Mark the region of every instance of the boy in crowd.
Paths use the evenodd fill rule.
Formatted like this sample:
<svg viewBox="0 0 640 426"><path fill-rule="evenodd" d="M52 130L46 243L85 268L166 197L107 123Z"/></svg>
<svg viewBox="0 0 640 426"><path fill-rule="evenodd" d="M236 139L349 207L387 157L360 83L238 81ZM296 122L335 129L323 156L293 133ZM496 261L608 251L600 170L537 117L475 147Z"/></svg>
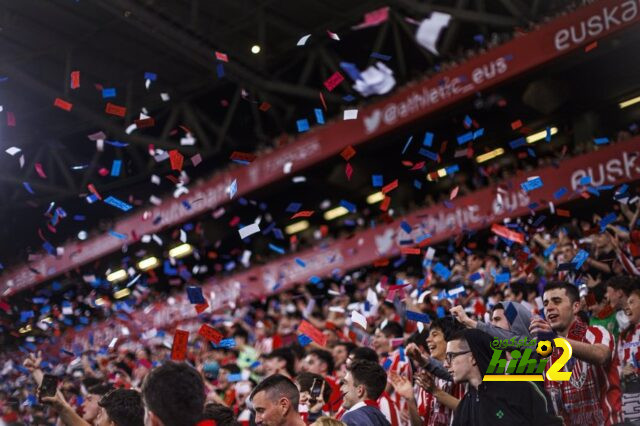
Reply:
<svg viewBox="0 0 640 426"><path fill-rule="evenodd" d="M627 304L624 310L629 322L629 326L621 332L617 347L617 352L620 363L620 372L623 390L622 401L623 417L626 422L640 422L640 287L636 287L632 289L627 301Z"/></svg>

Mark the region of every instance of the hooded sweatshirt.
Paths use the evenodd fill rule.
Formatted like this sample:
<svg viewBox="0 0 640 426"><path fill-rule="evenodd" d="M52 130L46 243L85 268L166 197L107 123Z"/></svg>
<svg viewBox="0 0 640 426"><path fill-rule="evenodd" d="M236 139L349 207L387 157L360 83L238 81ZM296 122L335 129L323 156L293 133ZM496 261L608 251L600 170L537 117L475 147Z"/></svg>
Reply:
<svg viewBox="0 0 640 426"><path fill-rule="evenodd" d="M452 426L473 425L563 425L562 418L550 414L551 410L544 395L533 382L482 382L476 390L472 385L460 402L454 413ZM477 329L469 329L462 331L476 362L477 366L483 374L488 368L492 354L491 343L493 337Z"/></svg>

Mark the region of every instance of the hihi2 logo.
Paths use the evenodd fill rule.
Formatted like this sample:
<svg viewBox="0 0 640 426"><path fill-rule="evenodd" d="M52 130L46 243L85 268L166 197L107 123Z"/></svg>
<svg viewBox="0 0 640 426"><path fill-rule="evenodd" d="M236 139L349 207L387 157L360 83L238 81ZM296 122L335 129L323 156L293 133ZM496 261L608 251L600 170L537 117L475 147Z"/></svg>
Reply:
<svg viewBox="0 0 640 426"><path fill-rule="evenodd" d="M553 351L552 343L547 340L537 342L535 338L527 342L525 338L516 343L515 339L507 340L494 339L491 344L493 355L482 381L543 381L545 370L549 361L548 357ZM573 373L560 371L572 356L572 347L566 339L556 337L553 341L555 347L562 348L562 354L549 368L546 372L546 379L553 381L568 381ZM502 351L508 347L524 348L524 350L515 349L510 351L510 360L502 357ZM533 347L540 358L532 357Z"/></svg>

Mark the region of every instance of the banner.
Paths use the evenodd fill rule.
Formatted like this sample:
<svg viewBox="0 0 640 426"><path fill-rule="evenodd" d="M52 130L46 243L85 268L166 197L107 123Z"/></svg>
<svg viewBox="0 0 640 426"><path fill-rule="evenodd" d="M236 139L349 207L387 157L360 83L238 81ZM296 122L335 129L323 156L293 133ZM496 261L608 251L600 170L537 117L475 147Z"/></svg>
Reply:
<svg viewBox="0 0 640 426"><path fill-rule="evenodd" d="M378 259L399 256L403 247L416 247L418 241L428 236L427 243L432 245L456 236L464 230L476 230L486 228L506 218L524 215L549 208L549 202L559 205L578 198L584 193L594 196L594 190L610 201L617 186L640 178L640 137L636 137L560 163L559 167L548 167L525 173L521 172L511 179L448 202L449 207L441 204L419 210L392 223L356 233L353 237L340 239L328 244L325 248L317 247L282 257L264 266L258 266L222 279L211 279L203 285L203 292L212 312L263 298L275 292L287 289L298 283L308 282L311 277L328 277L336 270L343 274L358 267L370 265ZM166 301L160 302L132 314L134 328L145 330L173 327L183 321L190 322L193 328L198 325L196 309L185 294L178 294ZM103 343L118 335L118 329L105 324L90 329L97 346L101 334L108 337ZM521 184L537 177L542 185L527 193L522 189ZM403 220L411 226L411 233L407 233L400 225ZM85 334L74 335L73 339L86 339ZM591 190L586 192L587 179ZM305 267L295 260L301 259Z"/></svg>
<svg viewBox="0 0 640 426"><path fill-rule="evenodd" d="M150 218L162 217L161 221L153 224L153 219L144 219L141 211L118 222L112 230L127 237L123 240L108 233L84 242L78 242L65 245L61 256L43 256L40 260L8 270L2 276L0 296L6 296L46 280L119 249L125 244L133 244L141 235L156 233L220 206L230 200L228 189L234 181L237 186L236 198L285 177L284 167L289 164L291 173L296 173L314 164L337 154L348 146L360 144L422 118L434 112L535 68L552 60L633 25L639 21L638 0L602 0L581 8L568 15L562 16L532 32L517 38L457 67L399 89L394 95L361 109L356 120L336 121L314 128L293 143L260 157L247 166L237 166L213 176L209 181L189 188L189 193L176 199L165 199L162 205L143 209L151 212ZM191 207L187 209L182 201L188 201ZM465 217L474 213L466 211Z"/></svg>

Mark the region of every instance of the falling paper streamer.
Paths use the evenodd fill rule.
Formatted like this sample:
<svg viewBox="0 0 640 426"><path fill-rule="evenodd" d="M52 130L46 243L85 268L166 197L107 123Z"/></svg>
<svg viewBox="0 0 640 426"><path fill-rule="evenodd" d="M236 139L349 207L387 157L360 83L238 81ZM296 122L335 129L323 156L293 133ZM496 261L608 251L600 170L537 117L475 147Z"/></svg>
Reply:
<svg viewBox="0 0 640 426"><path fill-rule="evenodd" d="M16 147L11 147L7 149L6 148L5 152L10 155L13 156L18 153L21 152L21 149Z"/></svg>
<svg viewBox="0 0 640 426"><path fill-rule="evenodd" d="M331 32L332 31L327 30L327 35L328 33L329 37L333 39L333 40L340 41L340 40L339 36L335 33Z"/></svg>
<svg viewBox="0 0 640 426"><path fill-rule="evenodd" d="M416 35L416 39L419 44L435 55L439 55L436 46L438 40L443 30L448 26L451 19L451 15L434 11L429 18L422 21L419 27Z"/></svg>
<svg viewBox="0 0 640 426"><path fill-rule="evenodd" d="M260 232L260 228L258 224L254 223L239 229L238 231L241 239L244 239L256 233Z"/></svg>
<svg viewBox="0 0 640 426"><path fill-rule="evenodd" d="M297 46L304 46L308 40L311 36L311 34L307 34L299 39L297 43Z"/></svg>
<svg viewBox="0 0 640 426"><path fill-rule="evenodd" d="M44 171L41 163L36 163L35 166L34 165L36 171L41 178L46 179L47 177Z"/></svg>

